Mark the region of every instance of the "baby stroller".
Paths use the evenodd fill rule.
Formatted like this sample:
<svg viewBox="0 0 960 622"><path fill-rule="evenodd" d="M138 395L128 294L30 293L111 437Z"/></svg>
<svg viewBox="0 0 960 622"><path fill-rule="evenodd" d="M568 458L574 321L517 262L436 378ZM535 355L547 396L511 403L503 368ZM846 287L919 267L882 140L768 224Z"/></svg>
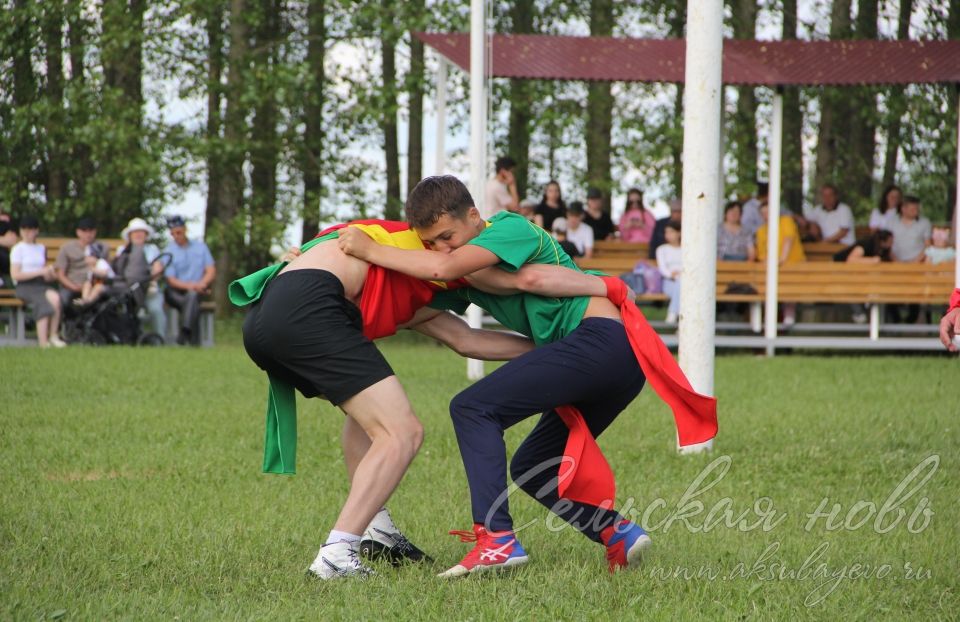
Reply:
<svg viewBox="0 0 960 622"><path fill-rule="evenodd" d="M122 254L115 261L115 271L118 277L112 281L105 295L90 305L78 309L64 320L64 335L68 342L90 345L126 345L161 346L166 343L162 335L144 330L141 317L145 313L144 302L151 279L149 274L133 275L126 268L126 263ZM173 257L168 253L163 253L157 258L165 267Z"/></svg>

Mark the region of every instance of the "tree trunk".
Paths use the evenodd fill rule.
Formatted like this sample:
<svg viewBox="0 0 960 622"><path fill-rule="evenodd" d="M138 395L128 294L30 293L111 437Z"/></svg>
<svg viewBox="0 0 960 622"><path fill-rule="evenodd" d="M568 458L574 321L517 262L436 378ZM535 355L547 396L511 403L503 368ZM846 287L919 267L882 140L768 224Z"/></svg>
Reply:
<svg viewBox="0 0 960 622"><path fill-rule="evenodd" d="M531 100L532 82L524 79L511 79L509 92L510 104L508 143L507 152L518 164L514 170L517 191L521 199L525 198L529 179L529 155L531 128ZM516 0L511 7L512 32L516 34L533 33L534 0Z"/></svg>
<svg viewBox="0 0 960 622"><path fill-rule="evenodd" d="M324 67L326 34L325 21L325 0L309 0L307 7L307 18L308 38L307 61L308 74L304 89L304 124L304 146L300 165L304 181L303 216L301 244L313 238L319 232L320 206L322 191L322 152L324 137L322 120L325 76Z"/></svg>
<svg viewBox="0 0 960 622"><path fill-rule="evenodd" d="M278 50L281 39L280 25L282 8L279 0L259 0L258 20L254 35L256 53L252 56L258 95L254 109L254 117L252 126L250 158L251 166L251 190L248 247L244 256L245 268L250 270L271 263L270 247L273 240L277 237L278 221L276 213L277 186L276 179L279 154L277 142L277 104L271 78L276 70Z"/></svg>
<svg viewBox="0 0 960 622"><path fill-rule="evenodd" d="M397 8L393 0L381 0L381 41L382 63L382 81L383 85L381 126L384 136L384 151L386 162L386 199L384 213L384 218L390 220L400 220L402 216L402 202L400 196L399 152L398 140L395 54L397 38L394 12Z"/></svg>
<svg viewBox="0 0 960 622"><path fill-rule="evenodd" d="M114 167L112 163L136 163L142 159L141 146L143 109L144 105L142 89L142 48L145 0L105 0L102 6L103 34L101 38L105 88L110 92L105 96L112 102L111 109L118 112L115 122L120 128L117 141L112 145L107 157L104 174L110 178L97 223L106 231L117 232L131 218L141 216L144 191L142 179L135 175L123 174L128 168Z"/></svg>
<svg viewBox="0 0 960 622"><path fill-rule="evenodd" d="M423 103L425 80L424 46L422 41L411 35L410 48L410 67L407 77L407 85L409 104L407 175L407 194L409 194L423 176ZM410 0L405 4L412 15L410 22L417 30L421 30L424 23L424 0Z"/></svg>
<svg viewBox="0 0 960 622"><path fill-rule="evenodd" d="M733 130L731 138L734 144L737 167L738 186L741 191L754 188L757 178L757 157L756 98L754 88L750 86L737 87L738 95L737 106L733 121ZM734 0L732 25L734 38L752 40L756 37L757 4L755 0Z"/></svg>
<svg viewBox="0 0 960 622"><path fill-rule="evenodd" d="M850 165L844 169L850 173L849 186L856 194L854 200L861 205L864 211L872 203L873 185L873 178L876 150L876 142L877 90L872 87L856 87L848 99L850 103L849 118L853 120L851 131L851 143L848 151L852 157ZM859 0L856 33L858 39L878 39L878 0Z"/></svg>
<svg viewBox="0 0 960 622"><path fill-rule="evenodd" d="M885 151L882 187L886 188L895 183L900 140L901 120L906 111L906 103L902 87L888 88L887 97L890 123L886 129L887 141ZM909 33L910 17L912 12L913 0L900 0L898 23L897 38L901 40L909 39Z"/></svg>
<svg viewBox="0 0 960 622"><path fill-rule="evenodd" d="M674 127L671 135L670 148L672 164L671 169L671 181L674 191L675 197L680 198L682 190L683 162L682 164L683 141L684 86L684 84L677 84L674 105L673 123ZM686 2L677 2L674 13L669 21L669 35L673 38L683 38L686 19Z"/></svg>
<svg viewBox="0 0 960 622"><path fill-rule="evenodd" d="M35 37L31 22L32 2L28 0L15 0L13 15L13 39L25 53L13 54L13 104L16 109L25 109L32 106L37 96L36 81L29 54L25 52L35 47ZM32 166L34 150L33 141L27 132L16 132L9 148L10 166L18 169L10 206L14 214L23 214L27 211L29 203L29 182L32 175Z"/></svg>
<svg viewBox="0 0 960 622"><path fill-rule="evenodd" d="M798 213L802 211L803 199L803 177L804 173L802 144L803 114L800 103L800 88L791 86L783 88L783 127L782 190L783 201L792 210ZM783 23L782 40L795 39L797 35L797 0L784 0L783 9Z"/></svg>
<svg viewBox="0 0 960 622"><path fill-rule="evenodd" d="M601 189L604 194L604 210L610 211L610 193L612 189L611 162L611 144L613 100L610 82L591 81L588 86L586 130L587 180L588 184ZM590 28L591 36L608 36L612 34L613 22L613 0L590 0Z"/></svg>
<svg viewBox="0 0 960 622"><path fill-rule="evenodd" d="M845 95L836 88L826 87L821 90L820 102L821 118L818 136L815 181L818 187L825 183L831 182L837 170L838 132L834 125L835 119L844 119L841 111ZM830 34L831 40L848 39L851 35L851 23L850 16L851 0L834 0L832 8Z"/></svg>
<svg viewBox="0 0 960 622"><path fill-rule="evenodd" d="M67 12L70 70L70 79L73 95L71 106L68 111L68 122L72 129L84 128L87 124L89 107L85 83L85 67L84 58L86 46L87 27L82 14L82 0L67 0ZM73 187L73 195L79 204L85 203L86 195L86 181L94 175L94 168L91 155L91 147L81 138L77 136L72 143L72 148L69 177Z"/></svg>
<svg viewBox="0 0 960 622"><path fill-rule="evenodd" d="M220 0L211 0L206 7L206 31L208 43L207 70L207 120L205 134L207 152L206 157L208 187L205 214L205 223L213 223L217 218L221 200L222 182L220 145L222 122L221 104L222 100L223 48L223 27L224 7Z"/></svg>
<svg viewBox="0 0 960 622"><path fill-rule="evenodd" d="M59 212L59 208L66 195L65 155L62 146L67 143L62 136L65 122L63 99L64 93L62 51L63 21L64 17L62 4L54 2L43 3L44 18L43 23L46 63L46 96L48 111L46 118L46 164L47 178L46 189L47 209L54 213Z"/></svg>
<svg viewBox="0 0 960 622"><path fill-rule="evenodd" d="M243 204L245 145L245 123L246 111L242 98L244 90L248 49L248 30L244 16L248 6L245 0L230 0L230 42L229 46L224 123L222 183L216 221L213 228L213 236L216 243L216 253L217 275L214 287L214 294L219 314L225 314L230 305L227 296L227 285L235 275L234 257L239 257L244 245L244 225L237 222Z"/></svg>

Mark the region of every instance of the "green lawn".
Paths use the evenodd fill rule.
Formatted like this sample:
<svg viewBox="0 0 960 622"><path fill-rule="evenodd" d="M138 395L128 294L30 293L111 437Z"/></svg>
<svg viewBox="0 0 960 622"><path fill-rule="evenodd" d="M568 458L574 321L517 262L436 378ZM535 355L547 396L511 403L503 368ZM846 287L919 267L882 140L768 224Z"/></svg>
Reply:
<svg viewBox="0 0 960 622"><path fill-rule="evenodd" d="M722 431L713 455L680 458L674 453L672 419L648 388L600 441L618 476L620 498L650 525L655 548L642 568L610 577L600 549L569 529L558 530L538 505L518 493L511 502L517 524L537 521L521 533L532 562L512 575L445 582L433 577L468 550L446 531L470 528L468 493L446 407L449 398L466 385L462 360L444 349L408 336L382 344L428 429L424 447L390 504L396 521L438 561L433 567L384 568L370 581L320 583L304 575L347 492L338 442L341 415L327 404L302 401L298 473L294 478L260 474L265 381L237 344L235 328L222 328L216 349L0 349L0 539L0 619L159 619L328 620L349 619L705 619L956 619L958 613L958 468L960 464L960 362L943 357L720 357L716 367ZM879 524L872 515L921 462L925 469L892 505ZM840 505L838 526L808 519L825 498ZM711 463L715 468L692 500L682 501L685 492ZM508 431L508 445L514 448L533 421ZM724 509L744 517L742 529L722 523ZM756 513L770 513L764 530Z"/></svg>

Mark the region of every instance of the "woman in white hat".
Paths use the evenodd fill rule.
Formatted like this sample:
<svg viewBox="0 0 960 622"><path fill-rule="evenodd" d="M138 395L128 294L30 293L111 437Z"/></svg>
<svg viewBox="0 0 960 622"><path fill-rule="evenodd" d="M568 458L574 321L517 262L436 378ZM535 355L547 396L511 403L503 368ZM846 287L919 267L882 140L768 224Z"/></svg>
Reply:
<svg viewBox="0 0 960 622"><path fill-rule="evenodd" d="M158 259L161 253L158 247L146 241L155 234L155 230L142 218L132 218L121 233L126 244L118 249L115 269L120 287L130 289L135 283L139 283L145 293L140 300L151 317L154 331L164 339L166 334L166 318L163 306L163 298L156 283L163 273L163 265Z"/></svg>

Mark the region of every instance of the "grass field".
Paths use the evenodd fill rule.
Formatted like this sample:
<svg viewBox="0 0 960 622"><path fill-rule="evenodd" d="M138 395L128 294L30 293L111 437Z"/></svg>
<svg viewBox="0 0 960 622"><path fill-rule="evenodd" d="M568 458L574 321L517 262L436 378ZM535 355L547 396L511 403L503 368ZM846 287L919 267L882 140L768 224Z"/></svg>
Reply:
<svg viewBox="0 0 960 622"><path fill-rule="evenodd" d="M650 529L655 546L642 569L608 576L601 549L569 529L560 529L537 504L517 493L510 500L517 524L536 521L520 533L532 562L512 575L443 582L433 575L457 561L468 548L445 532L470 527L467 489L446 408L449 398L466 385L461 359L433 344L407 336L384 342L383 349L404 383L428 431L424 447L389 505L397 522L438 561L431 567L384 568L370 581L321 583L304 576L347 491L338 441L341 416L327 404L301 401L298 476L269 476L259 473L266 382L237 344L235 330L221 329L214 349L0 349L0 620L70 619L205 620L473 619L602 620L957 619L960 536L958 520L960 449L960 362L942 357L780 357L722 356L716 364L722 431L713 455L680 458L673 452L673 426L668 411L648 388L600 441L618 476L619 496ZM508 447L514 448L532 422L507 431ZM834 519L809 518L826 498L823 514L840 505ZM723 524L724 510L744 519Z"/></svg>

